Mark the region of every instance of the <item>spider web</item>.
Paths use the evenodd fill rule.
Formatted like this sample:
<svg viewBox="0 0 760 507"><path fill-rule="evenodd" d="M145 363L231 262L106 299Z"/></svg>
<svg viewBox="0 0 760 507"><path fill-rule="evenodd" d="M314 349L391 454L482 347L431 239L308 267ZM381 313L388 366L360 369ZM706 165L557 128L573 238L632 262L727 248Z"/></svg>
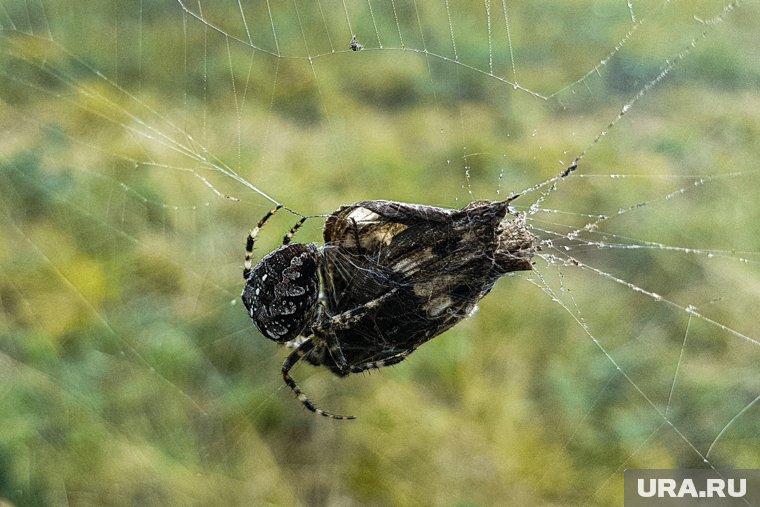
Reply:
<svg viewBox="0 0 760 507"><path fill-rule="evenodd" d="M56 2L0 0L0 151L2 247L0 251L1 377L0 496L19 504L256 504L421 504L622 505L622 479L625 468L757 468L760 461L760 343L755 314L760 298L758 123L758 3L629 1L555 3L491 1L239 2ZM281 351L254 331L239 301L245 233L277 202L287 206L261 230L257 256L270 251L300 216L312 216L295 238L319 242L322 215L359 199L387 199L458 208L475 199L499 199L522 192L514 203L543 242L533 271L504 278L482 302L478 312L395 367L342 380L304 365L293 373L320 406L361 417L345 424L307 414L280 382ZM353 35L364 49L351 51Z"/></svg>

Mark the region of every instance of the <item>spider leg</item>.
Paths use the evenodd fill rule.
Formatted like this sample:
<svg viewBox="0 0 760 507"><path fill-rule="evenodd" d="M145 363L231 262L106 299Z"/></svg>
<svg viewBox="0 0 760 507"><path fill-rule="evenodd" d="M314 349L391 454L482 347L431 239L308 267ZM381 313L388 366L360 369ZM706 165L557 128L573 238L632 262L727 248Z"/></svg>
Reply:
<svg viewBox="0 0 760 507"><path fill-rule="evenodd" d="M293 236L297 230L301 227L308 217L302 217L289 231L283 238L283 245L289 244Z"/></svg>
<svg viewBox="0 0 760 507"><path fill-rule="evenodd" d="M386 359L375 361L371 361L355 365L351 365L349 368L350 373L359 373L371 369L378 369L384 367L391 366L399 363L412 353L415 349L403 351L396 355Z"/></svg>
<svg viewBox="0 0 760 507"><path fill-rule="evenodd" d="M323 340L327 348L327 351L341 372L341 376L348 373L348 364L337 337L333 332L326 331L324 332L317 332L316 335Z"/></svg>
<svg viewBox="0 0 760 507"><path fill-rule="evenodd" d="M341 348L336 336L331 330L334 326L331 326L331 318L325 316L325 307L321 304L318 308L318 314L316 319L317 325L314 326L311 331L313 335L326 345L328 353L341 371L347 371L347 362Z"/></svg>
<svg viewBox="0 0 760 507"><path fill-rule="evenodd" d="M381 296L361 305L336 315L329 317L325 321L318 324L315 329L322 331L335 330L343 330L348 329L357 321L382 304L386 300L393 296L398 290L398 288L394 288Z"/></svg>
<svg viewBox="0 0 760 507"><path fill-rule="evenodd" d="M270 218L279 210L284 206L279 203L276 207L271 209L258 223L250 232L246 241L243 277L246 281L250 277L254 244L257 235L259 231Z"/></svg>
<svg viewBox="0 0 760 507"><path fill-rule="evenodd" d="M360 306L320 321L313 329L313 333L323 340L330 354L339 370L347 372L350 371L343 352L335 332L337 330L343 330L350 329L353 324L362 318L397 292L397 287L381 296Z"/></svg>
<svg viewBox="0 0 760 507"><path fill-rule="evenodd" d="M354 419L357 417L343 415L333 414L315 406L309 399L296 383L289 373L292 368L306 355L313 349L315 345L311 340L307 340L296 349L287 357L282 366L282 374L284 382L293 392L301 403L309 410L323 416L335 419Z"/></svg>

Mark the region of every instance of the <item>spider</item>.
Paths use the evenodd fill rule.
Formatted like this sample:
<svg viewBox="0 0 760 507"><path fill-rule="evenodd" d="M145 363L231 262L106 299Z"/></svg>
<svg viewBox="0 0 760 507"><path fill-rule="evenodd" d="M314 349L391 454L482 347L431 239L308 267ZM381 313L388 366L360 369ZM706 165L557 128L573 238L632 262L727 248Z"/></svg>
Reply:
<svg viewBox="0 0 760 507"><path fill-rule="evenodd" d="M355 52L362 50L364 47L358 40L356 36L354 35L351 40L350 43L350 49Z"/></svg>
<svg viewBox="0 0 760 507"><path fill-rule="evenodd" d="M355 417L333 414L315 406L290 376L290 371L302 358L316 366L324 366L340 377L399 363L424 343L447 330L473 312L478 301L488 293L499 278L510 272L532 269L531 259L537 250L537 240L527 229L523 216L508 206L515 196L503 201L475 201L458 210L380 200L359 202L339 208L327 218L323 231L324 245L291 243L292 237L308 218L303 216L285 235L281 247L267 255L252 269L253 247L259 231L282 206L278 205L265 215L247 237L245 249L243 302L256 327L268 338L294 348L282 365L283 380L308 410L335 419L351 419Z"/></svg>

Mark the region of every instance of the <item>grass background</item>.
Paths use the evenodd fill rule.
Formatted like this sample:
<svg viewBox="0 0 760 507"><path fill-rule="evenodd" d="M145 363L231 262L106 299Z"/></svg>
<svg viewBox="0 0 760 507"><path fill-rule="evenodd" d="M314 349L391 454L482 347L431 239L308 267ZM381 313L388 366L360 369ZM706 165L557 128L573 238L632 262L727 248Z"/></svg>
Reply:
<svg viewBox="0 0 760 507"><path fill-rule="evenodd" d="M0 268L0 497L14 505L622 505L622 470L629 468L718 467L756 468L760 462L758 441L759 345L737 334L757 340L759 183L758 8L756 4L695 3L607 2L507 3L509 35L500 3L444 2L332 4L328 2L183 4L176 2L3 2L0 12ZM302 214L324 214L355 200L383 198L459 208L474 198L496 199L554 176L585 150L578 172L544 200L530 222L545 239L639 203L646 205L601 223L600 233L583 237L617 247L572 247L572 257L666 299L645 295L594 271L549 262L558 252L546 243L535 272L502 279L477 313L394 368L342 380L304 365L294 375L320 406L361 417L347 424L319 419L304 411L278 379L283 353L253 330L238 299L245 233L273 204L217 168L225 167ZM257 254L271 250L297 217L281 213L262 232ZM664 70L669 71L609 130L607 124ZM320 241L320 220L310 220L299 234L301 241ZM366 46L357 54L347 48L353 34ZM516 203L527 209L538 194ZM691 317L690 304L706 318Z"/></svg>

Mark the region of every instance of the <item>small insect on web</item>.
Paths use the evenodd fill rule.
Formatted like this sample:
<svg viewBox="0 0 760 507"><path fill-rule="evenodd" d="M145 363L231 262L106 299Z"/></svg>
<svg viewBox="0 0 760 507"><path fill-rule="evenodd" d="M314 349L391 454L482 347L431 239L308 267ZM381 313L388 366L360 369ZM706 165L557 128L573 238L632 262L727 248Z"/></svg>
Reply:
<svg viewBox="0 0 760 507"><path fill-rule="evenodd" d="M349 45L351 50L355 52L362 50L364 47L358 40L356 36L354 35L351 40Z"/></svg>
<svg viewBox="0 0 760 507"><path fill-rule="evenodd" d="M533 269L531 261L538 248L538 241L528 230L524 216L509 206L513 196L504 201L475 201L459 210L381 200L364 201L341 207L326 219L323 234L325 244L290 244L293 235L305 221L305 216L284 236L282 246L266 256L252 269L252 254L256 236L264 225L282 206L277 206L263 217L247 237L242 298L251 319L262 334L276 342L296 348L282 364L283 380L308 410L336 419L351 419L355 417L333 414L315 406L292 379L289 372L302 358L316 366L324 366L340 377L399 363L424 343L447 330L469 315L498 279L510 272Z"/></svg>

